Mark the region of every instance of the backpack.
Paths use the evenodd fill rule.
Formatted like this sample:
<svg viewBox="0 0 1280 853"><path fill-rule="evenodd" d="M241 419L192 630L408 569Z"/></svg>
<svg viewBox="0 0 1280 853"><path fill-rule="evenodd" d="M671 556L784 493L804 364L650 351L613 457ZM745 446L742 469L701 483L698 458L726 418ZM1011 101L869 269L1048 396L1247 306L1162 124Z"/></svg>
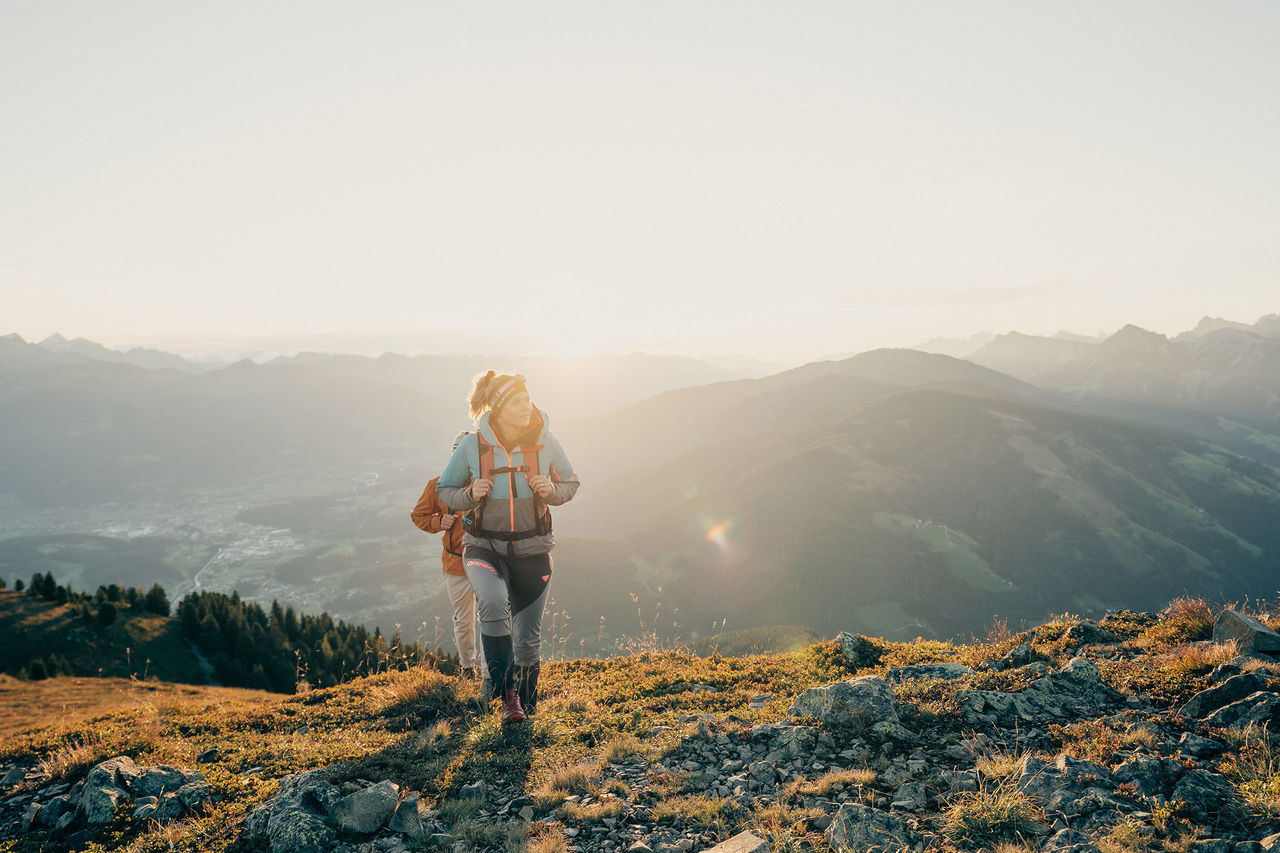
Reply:
<svg viewBox="0 0 1280 853"><path fill-rule="evenodd" d="M488 530L481 527L479 521L488 500L488 495L480 500L478 505L463 517L464 531L476 537L511 542L548 534L552 532L552 521L550 511L545 505L541 505L534 530L517 532ZM496 475L508 474L510 494L514 495L516 473L540 474L539 455L543 445L521 446L526 465L493 467L494 447L477 431L480 472L480 479L490 479Z"/></svg>

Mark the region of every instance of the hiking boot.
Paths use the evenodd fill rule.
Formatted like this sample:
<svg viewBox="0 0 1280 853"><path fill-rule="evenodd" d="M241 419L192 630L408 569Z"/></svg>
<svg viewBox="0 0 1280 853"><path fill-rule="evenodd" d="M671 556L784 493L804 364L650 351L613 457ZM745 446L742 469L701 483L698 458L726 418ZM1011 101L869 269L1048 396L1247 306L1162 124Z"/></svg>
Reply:
<svg viewBox="0 0 1280 853"><path fill-rule="evenodd" d="M538 700L538 684L540 672L540 662L530 665L517 667L517 688L521 702L527 716L532 716L536 711Z"/></svg>
<svg viewBox="0 0 1280 853"><path fill-rule="evenodd" d="M518 723L524 721L526 716L520 702L518 691L513 688L506 691L503 698L500 714L500 720L503 725Z"/></svg>

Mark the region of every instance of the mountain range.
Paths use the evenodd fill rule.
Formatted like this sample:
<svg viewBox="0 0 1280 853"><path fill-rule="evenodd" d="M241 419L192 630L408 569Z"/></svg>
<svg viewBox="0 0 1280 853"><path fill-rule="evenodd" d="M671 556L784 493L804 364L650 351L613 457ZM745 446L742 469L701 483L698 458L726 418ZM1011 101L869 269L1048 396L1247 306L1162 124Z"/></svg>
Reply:
<svg viewBox="0 0 1280 853"><path fill-rule="evenodd" d="M803 625L825 634L845 629L889 636L950 636L982 630L993 615L1036 623L1055 611L1153 607L1184 592L1229 600L1272 595L1280 557L1280 324L1274 316L1249 326L1214 320L1173 339L1132 327L1097 342L1005 334L964 359L909 350L878 350L757 378L725 376L719 368L687 360L637 356L574 362L503 360L523 370L585 482L577 500L557 511L557 612L563 642L601 648L640 621L688 636L723 626ZM408 526L407 513L423 482L439 470L462 416L467 378L493 360L435 357L302 355L261 365L246 362L201 372L100 361L85 347L61 353L11 337L0 339L0 519L0 577L35 561L81 588L147 578L98 578L97 561L119 567L121 543L147 543L175 599L188 588L229 589L369 623L429 626L448 606L426 592L438 584L437 543Z"/></svg>

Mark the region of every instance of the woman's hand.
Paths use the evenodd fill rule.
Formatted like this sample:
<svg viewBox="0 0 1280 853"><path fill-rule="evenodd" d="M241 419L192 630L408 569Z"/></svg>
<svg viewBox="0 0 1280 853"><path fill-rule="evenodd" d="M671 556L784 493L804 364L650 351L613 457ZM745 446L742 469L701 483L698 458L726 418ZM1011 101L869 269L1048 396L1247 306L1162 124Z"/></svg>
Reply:
<svg viewBox="0 0 1280 853"><path fill-rule="evenodd" d="M546 498L554 492L554 487L548 476L539 474L539 475L528 476L527 480L530 486L537 496L541 498Z"/></svg>
<svg viewBox="0 0 1280 853"><path fill-rule="evenodd" d="M456 516L448 513L442 513L440 519L440 526L442 530L449 530L452 526L455 520Z"/></svg>
<svg viewBox="0 0 1280 853"><path fill-rule="evenodd" d="M493 483L491 479L485 478L481 478L473 481L470 488L473 499L480 500L488 496L491 492Z"/></svg>

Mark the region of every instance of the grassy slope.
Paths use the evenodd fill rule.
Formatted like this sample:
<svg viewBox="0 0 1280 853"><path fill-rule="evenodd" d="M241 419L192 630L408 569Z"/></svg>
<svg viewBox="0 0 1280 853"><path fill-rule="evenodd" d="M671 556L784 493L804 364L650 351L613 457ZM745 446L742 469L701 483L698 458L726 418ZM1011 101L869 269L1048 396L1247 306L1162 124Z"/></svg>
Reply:
<svg viewBox="0 0 1280 853"><path fill-rule="evenodd" d="M701 658L679 651L647 650L622 658L552 662L544 667L545 695L535 724L502 728L493 713L478 716L468 704L472 688L431 670L379 674L338 687L287 698L212 689L149 690L146 686L68 679L37 686L0 682L9 720L53 695L78 708L77 717L57 721L47 711L5 734L0 759L38 757L60 778L73 779L98 760L126 752L143 764L172 763L193 766L196 754L217 747L218 760L201 766L222 801L206 816L163 829L119 818L103 840L103 850L224 850L233 845L245 814L272 794L285 774L331 765L335 779L390 779L419 791L433 806L450 808L462 784L478 779L516 783L536 797L540 817L591 823L591 817L574 819L553 784L567 768L584 762L587 778L599 772L602 760L619 761L634 753L654 761L697 736L695 714L737 715L741 726L784 719L792 699L807 687L860 673L883 672L885 666L940 661L972 663L1000 655L1029 636L995 631L985 642L963 645L924 641L904 644L877 642L883 660L863 670L850 669L832 641L783 654ZM1181 609L1162 621L1114 619L1105 626L1126 638L1120 658L1107 654L1096 660L1110 686L1173 707L1206 685L1210 664L1195 656L1187 641L1205 632L1207 611ZM955 694L960 688L1017 689L1028 675L1014 672L977 674L957 682L927 682L897 689L911 728L951 743L966 734L957 729ZM781 829L776 814L738 814L715 827L724 837L746 827L822 851L826 840L798 823ZM1059 664L1074 655L1066 630L1075 620L1067 616L1036 631L1036 652ZM18 853L40 849L46 839L36 833L0 847ZM1076 748L1097 749L1097 733L1086 727ZM774 697L761 708L749 708L749 698L766 692ZM527 824L522 831L555 832L544 824ZM643 738L655 725L672 727L653 737ZM670 799L682 802L677 778ZM1074 743L1068 730L1062 745Z"/></svg>

